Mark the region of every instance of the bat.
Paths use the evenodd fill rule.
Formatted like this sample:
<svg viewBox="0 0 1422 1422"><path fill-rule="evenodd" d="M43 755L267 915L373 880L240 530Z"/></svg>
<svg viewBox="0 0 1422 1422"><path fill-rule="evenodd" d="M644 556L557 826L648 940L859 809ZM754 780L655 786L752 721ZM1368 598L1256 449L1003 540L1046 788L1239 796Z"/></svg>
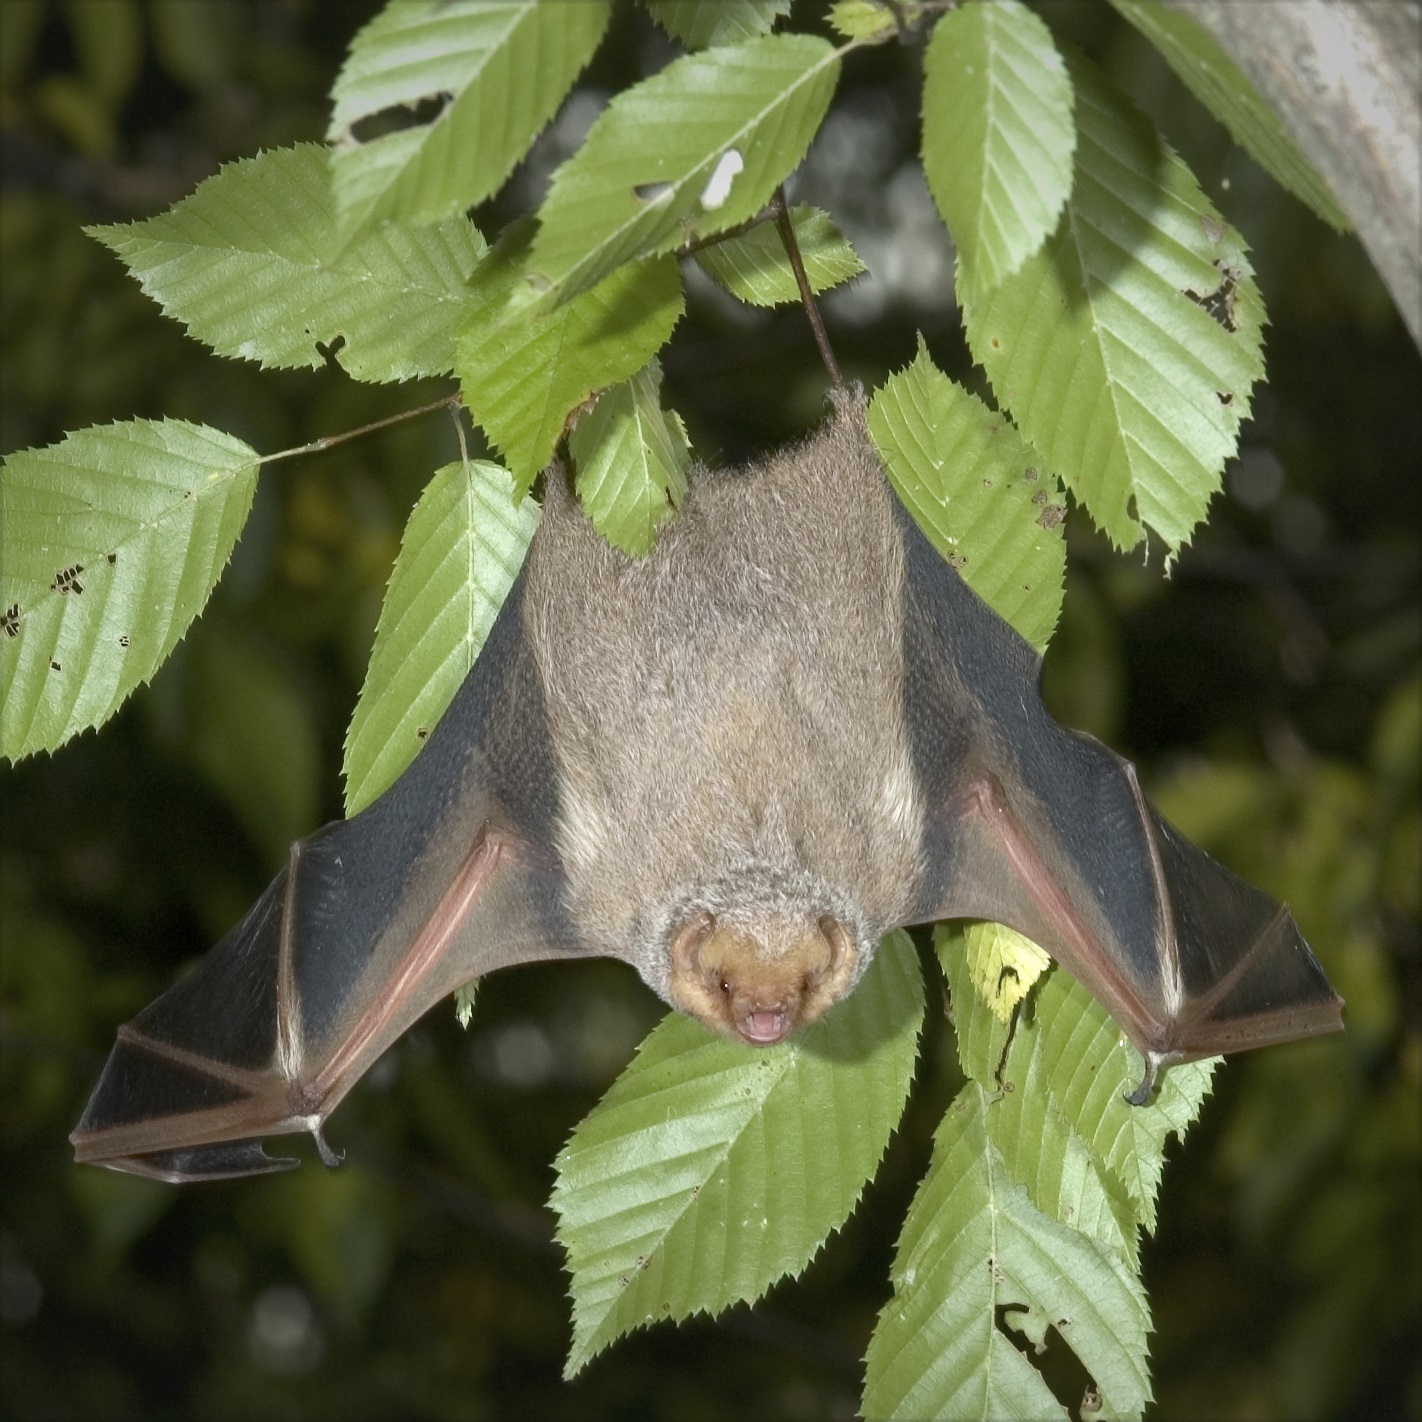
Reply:
<svg viewBox="0 0 1422 1422"><path fill-rule="evenodd" d="M599 955L626 960L669 1005L753 1046L776 1043L851 992L887 930L950 917L999 920L1037 942L1100 1001L1145 1059L1138 1105L1168 1064L1342 1029L1341 1003L1287 910L1191 845L1144 799L1133 767L1094 739L1059 727L1038 699L1039 657L940 557L894 496L866 428L862 397L844 394L818 434L745 470L695 473L681 513L644 560L610 548L572 500L561 465L547 472L544 518L477 663L412 765L372 806L293 845L287 866L235 928L187 975L123 1027L72 1140L78 1160L173 1181L226 1178L295 1166L264 1151L263 1137L309 1130L330 1164L322 1123L379 1055L439 999L473 978L518 963Z"/></svg>

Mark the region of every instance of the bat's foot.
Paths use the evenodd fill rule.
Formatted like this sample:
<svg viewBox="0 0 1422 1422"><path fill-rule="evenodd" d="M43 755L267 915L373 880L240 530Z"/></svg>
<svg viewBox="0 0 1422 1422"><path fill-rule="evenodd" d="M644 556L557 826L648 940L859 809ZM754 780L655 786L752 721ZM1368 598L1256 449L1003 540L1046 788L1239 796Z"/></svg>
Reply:
<svg viewBox="0 0 1422 1422"><path fill-rule="evenodd" d="M340 1166L345 1158L345 1153L334 1151L324 1139L319 1125L311 1127L311 1132L323 1164L328 1168L334 1169Z"/></svg>
<svg viewBox="0 0 1422 1422"><path fill-rule="evenodd" d="M1159 1054L1146 1051L1143 1055L1144 1065L1144 1073L1141 1081L1134 1091L1124 1095L1125 1101L1134 1106L1142 1106L1147 1103L1154 1091L1159 1069L1163 1060Z"/></svg>

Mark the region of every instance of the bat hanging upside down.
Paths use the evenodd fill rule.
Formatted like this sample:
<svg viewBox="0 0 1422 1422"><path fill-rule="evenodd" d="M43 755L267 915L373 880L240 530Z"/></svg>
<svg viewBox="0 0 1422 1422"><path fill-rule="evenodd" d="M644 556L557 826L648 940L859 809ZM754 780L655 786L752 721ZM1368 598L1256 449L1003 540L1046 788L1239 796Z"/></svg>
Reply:
<svg viewBox="0 0 1422 1422"><path fill-rule="evenodd" d="M1060 728L1038 700L1039 657L939 556L894 497L865 428L863 401L847 395L820 434L747 470L695 475L681 514L643 561L612 550L574 504L559 465L549 472L542 525L476 665L413 764L369 809L293 845L288 865L236 927L187 975L123 1028L73 1139L78 1160L176 1181L254 1174L296 1164L265 1155L262 1136L310 1130L329 1159L319 1128L360 1076L434 1003L471 979L515 963L595 955L625 959L668 1004L752 1046L776 1043L850 993L889 929L950 917L995 919L1033 938L1097 997L1146 1059L1141 1101L1161 1065L1340 1029L1341 1005L1287 910L1186 842L1143 798L1133 767L1092 739Z"/></svg>

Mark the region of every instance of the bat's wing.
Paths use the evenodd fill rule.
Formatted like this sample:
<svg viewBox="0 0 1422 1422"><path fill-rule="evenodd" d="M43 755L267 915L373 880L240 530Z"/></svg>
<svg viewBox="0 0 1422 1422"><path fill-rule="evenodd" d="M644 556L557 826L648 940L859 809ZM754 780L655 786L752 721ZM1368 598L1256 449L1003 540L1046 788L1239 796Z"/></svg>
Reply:
<svg viewBox="0 0 1422 1422"><path fill-rule="evenodd" d="M579 953L576 933L562 905L562 873L552 848L557 785L539 681L522 630L523 577L519 577L475 667L413 764L387 793L354 819L328 826L293 846L288 865L245 917L191 972L124 1027L73 1137L77 1159L169 1180L222 1178L288 1168L297 1162L267 1157L261 1136L310 1130L329 1159L319 1132L323 1120L383 1051L436 1001L474 977L508 964Z"/></svg>
<svg viewBox="0 0 1422 1422"><path fill-rule="evenodd" d="M1342 1004L1286 909L1190 844L1144 799L1131 765L1089 737L1064 730L1047 713L1038 696L1039 657L942 560L908 517L902 515L907 570L904 608L905 718L925 806L924 873L915 922L955 916L991 919L1018 929L1043 947L1102 1003L1146 1058L1146 1076L1132 1100L1144 1100L1160 1065L1340 1030Z"/></svg>

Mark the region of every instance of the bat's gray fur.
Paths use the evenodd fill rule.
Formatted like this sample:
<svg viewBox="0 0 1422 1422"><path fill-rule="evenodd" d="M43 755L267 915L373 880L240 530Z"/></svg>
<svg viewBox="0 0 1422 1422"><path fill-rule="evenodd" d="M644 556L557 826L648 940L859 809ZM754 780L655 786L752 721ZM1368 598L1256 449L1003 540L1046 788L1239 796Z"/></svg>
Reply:
<svg viewBox="0 0 1422 1422"><path fill-rule="evenodd" d="M649 557L636 561L607 546L574 503L560 478L550 478L543 525L530 553L525 617L542 678L563 796L557 847L569 877L571 910L591 950L630 959L653 988L668 997L668 939L700 910L756 938L770 954L830 913L855 940L857 978L885 929L907 918L918 881L922 815L902 719L901 603L904 571L889 490L864 426L863 401L848 397L821 433L747 471L695 471L682 510Z"/></svg>

